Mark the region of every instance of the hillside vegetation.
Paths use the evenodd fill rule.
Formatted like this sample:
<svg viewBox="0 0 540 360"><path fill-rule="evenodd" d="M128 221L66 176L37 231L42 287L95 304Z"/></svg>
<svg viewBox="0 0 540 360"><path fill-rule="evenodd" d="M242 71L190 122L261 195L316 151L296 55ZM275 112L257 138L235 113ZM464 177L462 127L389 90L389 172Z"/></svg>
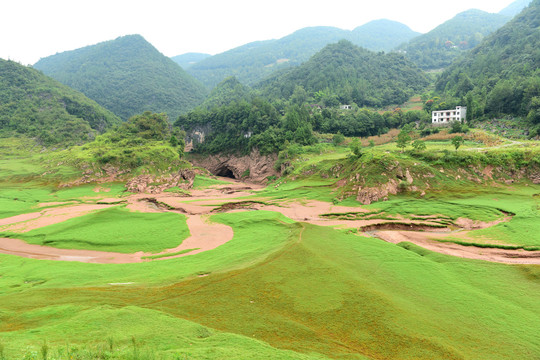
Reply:
<svg viewBox="0 0 540 360"><path fill-rule="evenodd" d="M478 46L465 56L458 60L441 75L436 84L436 89L445 95L449 102L467 103L469 119L503 116L518 116L527 118L530 130L530 136L537 135L540 121L540 0L535 0L510 22L488 37Z"/></svg>
<svg viewBox="0 0 540 360"><path fill-rule="evenodd" d="M0 59L0 136L16 134L37 138L42 144L49 145L61 144L66 145L80 143L92 140L95 136L116 124L121 123L119 118L82 94L46 76L34 69L19 64L15 62Z"/></svg>
<svg viewBox="0 0 540 360"><path fill-rule="evenodd" d="M211 56L210 54L200 53L186 53L184 54L171 57L172 60L181 66L184 70L197 63L198 62L203 60Z"/></svg>
<svg viewBox="0 0 540 360"><path fill-rule="evenodd" d="M198 107L203 108L211 108L229 105L233 102L238 102L244 100L249 101L252 97L251 89L241 83L234 77L229 77L220 82L210 93L203 103Z"/></svg>
<svg viewBox="0 0 540 360"><path fill-rule="evenodd" d="M421 69L437 69L444 68L450 65L452 61L468 50L472 49L481 42L483 38L504 25L510 18L504 15L488 13L480 10L472 9L459 14L427 33L414 38L407 44L400 46L399 49L406 52L406 57L418 65Z"/></svg>
<svg viewBox="0 0 540 360"><path fill-rule="evenodd" d="M309 60L300 66L276 74L261 82L257 87L266 97L277 99L288 99L293 93L296 86L301 86L308 94L317 96L325 102L327 106L355 103L359 106L366 106L379 107L391 104L399 104L404 102L415 93L424 89L428 84L428 80L416 66L401 55L396 53L385 54L372 52L358 47L345 39L335 44L328 45Z"/></svg>
<svg viewBox="0 0 540 360"><path fill-rule="evenodd" d="M376 51L388 51L400 44L409 40L418 34L403 24L387 20L376 20L358 27L351 31L341 29L333 27L314 27L304 28L280 39L253 42L210 57L195 64L188 69L189 73L202 82L211 89L227 77L234 76L242 83L251 86L255 84L277 70L300 65L325 46L343 39L347 39L357 45Z"/></svg>
<svg viewBox="0 0 540 360"><path fill-rule="evenodd" d="M176 63L160 53L140 35L130 35L83 48L58 54L41 59L33 66L55 79L83 93L125 120L134 115L147 111L166 113L172 118L193 108L204 100L206 92L203 86L190 76Z"/></svg>

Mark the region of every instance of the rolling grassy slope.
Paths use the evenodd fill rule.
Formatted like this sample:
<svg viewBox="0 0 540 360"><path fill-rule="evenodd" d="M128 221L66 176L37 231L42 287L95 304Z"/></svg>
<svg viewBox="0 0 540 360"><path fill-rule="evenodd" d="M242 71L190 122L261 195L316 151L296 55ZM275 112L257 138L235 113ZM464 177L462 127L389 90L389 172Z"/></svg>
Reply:
<svg viewBox="0 0 540 360"><path fill-rule="evenodd" d="M209 359L224 357L233 342L231 333L237 334L238 352L249 358L261 351L275 351L263 344L248 342L247 338L261 340L273 347L310 355L318 353L334 358L375 359L387 358L398 359L481 359L534 358L540 355L540 342L537 336L540 287L538 268L533 266L510 266L454 258L408 247L410 250L374 239L362 237L312 225L291 223L280 215L267 212L219 214L212 219L231 225L236 233L234 239L220 248L193 256L144 264L98 265L39 261L1 255L2 303L0 337L12 353L17 352L10 346L35 345L45 338L52 347L68 342L88 344L102 342L108 337L117 338L127 349L129 342L120 332L144 339L144 348L159 354L204 354ZM162 331L149 332L141 323L145 316ZM113 314L116 318L106 330L96 325L108 320ZM276 353L276 358L294 358L293 353ZM194 340L194 330L204 333L204 339ZM168 332L176 329L186 329L175 337ZM210 275L198 278L191 275L202 271ZM106 285L117 282L136 282L130 285ZM207 353L209 343L216 347L213 353ZM243 254L237 254L235 250L244 249Z"/></svg>

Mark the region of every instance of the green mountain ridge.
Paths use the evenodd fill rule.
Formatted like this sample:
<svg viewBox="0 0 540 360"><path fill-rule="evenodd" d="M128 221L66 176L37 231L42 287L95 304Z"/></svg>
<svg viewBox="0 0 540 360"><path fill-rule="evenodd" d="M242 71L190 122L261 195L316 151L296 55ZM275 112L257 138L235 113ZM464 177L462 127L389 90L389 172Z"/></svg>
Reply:
<svg viewBox="0 0 540 360"><path fill-rule="evenodd" d="M92 139L95 135L104 131L112 126L121 122L120 118L102 107L79 92L68 87L32 68L24 66L16 62L0 59L0 134L9 135L15 133L37 138L46 145L63 143L68 144L84 142Z"/></svg>
<svg viewBox="0 0 540 360"><path fill-rule="evenodd" d="M187 53L171 57L171 59L181 66L184 70L205 59L212 56L212 55L204 53L195 53L189 52L191 53Z"/></svg>
<svg viewBox="0 0 540 360"><path fill-rule="evenodd" d="M241 82L247 85L252 86L277 70L299 65L308 59L325 46L343 39L349 40L355 44L376 51L388 51L418 35L404 24L388 20L383 19L373 21L358 27L351 31L332 27L321 26L304 28L280 39L252 42L200 61L189 68L188 72L211 89L224 79L230 76L234 76Z"/></svg>
<svg viewBox="0 0 540 360"><path fill-rule="evenodd" d="M537 129L540 121L540 0L535 0L513 19L500 29L488 37L478 46L466 55L457 61L442 74L436 84L436 90L448 96L466 101L469 113L475 118L486 116L495 117L503 115L527 117L531 126Z"/></svg>
<svg viewBox="0 0 540 360"><path fill-rule="evenodd" d="M488 13L477 9L470 9L459 14L427 33L419 36L413 39L407 44L401 45L398 49L406 54L407 58L416 63L420 68L428 70L444 68L450 65L452 61L468 50L472 49L481 42L483 38L504 25L511 18L504 15Z"/></svg>
<svg viewBox="0 0 540 360"><path fill-rule="evenodd" d="M204 108L209 108L225 106L233 102L238 102L244 100L249 102L252 98L251 89L241 83L234 77L229 77L220 82L211 92L207 98L199 107Z"/></svg>
<svg viewBox="0 0 540 360"><path fill-rule="evenodd" d="M275 74L262 82L255 87L266 97L280 99L288 99L293 93L298 85L303 87L305 91L312 95L316 94L324 101L336 95L338 103L334 105L355 103L359 106L372 106L377 107L402 103L415 93L420 91L428 85L428 81L422 72L402 55L397 53L377 53L358 47L345 39L335 44L328 45L309 60L300 66Z"/></svg>
<svg viewBox="0 0 540 360"><path fill-rule="evenodd" d="M54 55L40 60L33 66L55 79L82 92L100 104L126 120L131 116L147 111L167 113L172 119L198 105L205 99L206 91L203 86L190 76L176 63L163 55L139 35L129 35L87 47Z"/></svg>

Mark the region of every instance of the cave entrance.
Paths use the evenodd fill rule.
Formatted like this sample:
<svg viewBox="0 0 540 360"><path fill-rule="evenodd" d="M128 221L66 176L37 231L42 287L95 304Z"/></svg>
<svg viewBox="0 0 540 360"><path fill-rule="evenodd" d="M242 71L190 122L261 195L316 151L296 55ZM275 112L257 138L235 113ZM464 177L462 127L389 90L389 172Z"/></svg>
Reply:
<svg viewBox="0 0 540 360"><path fill-rule="evenodd" d="M222 167L217 170L215 175L218 176L232 178L232 179L236 179L236 178L232 170L229 168L225 166L223 167Z"/></svg>

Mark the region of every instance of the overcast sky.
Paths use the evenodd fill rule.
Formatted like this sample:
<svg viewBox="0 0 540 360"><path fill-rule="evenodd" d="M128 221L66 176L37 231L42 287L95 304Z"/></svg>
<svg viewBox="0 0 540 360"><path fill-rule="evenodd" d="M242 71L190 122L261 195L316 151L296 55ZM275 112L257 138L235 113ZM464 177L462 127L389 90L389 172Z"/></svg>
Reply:
<svg viewBox="0 0 540 360"><path fill-rule="evenodd" d="M475 8L490 12L498 12L514 0L454 0L448 1L426 0L324 0L274 0L270 1L242 0L146 0L95 0L91 1L69 0L11 0L2 2L0 17L0 58L15 60L25 64L33 64L41 58L130 34L140 34L166 56L174 56L188 52L219 53L252 41L276 39L308 26L331 26L350 30L372 20L384 18L401 22L407 25L413 30L424 33L465 10Z"/></svg>

